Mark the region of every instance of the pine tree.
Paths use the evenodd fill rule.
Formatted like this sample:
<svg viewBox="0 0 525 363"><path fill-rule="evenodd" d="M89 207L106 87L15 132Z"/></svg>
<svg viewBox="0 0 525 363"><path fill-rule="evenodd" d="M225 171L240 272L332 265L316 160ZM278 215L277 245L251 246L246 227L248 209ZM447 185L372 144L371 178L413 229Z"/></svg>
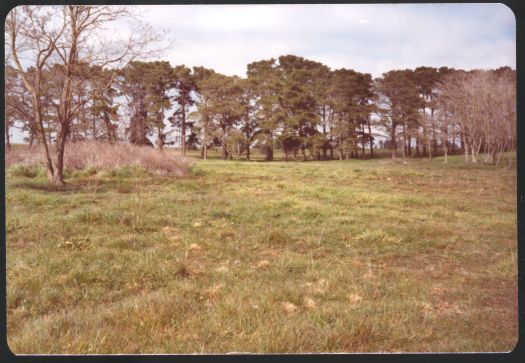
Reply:
<svg viewBox="0 0 525 363"><path fill-rule="evenodd" d="M186 133L188 124L187 121L187 117L190 107L195 104L192 94L196 91L195 79L191 73L191 69L190 69L182 65L175 67L174 72L175 81L174 84L176 94L173 99L178 107L170 118L170 122L181 130L181 152L185 157L187 149L186 143L187 139L187 135Z"/></svg>

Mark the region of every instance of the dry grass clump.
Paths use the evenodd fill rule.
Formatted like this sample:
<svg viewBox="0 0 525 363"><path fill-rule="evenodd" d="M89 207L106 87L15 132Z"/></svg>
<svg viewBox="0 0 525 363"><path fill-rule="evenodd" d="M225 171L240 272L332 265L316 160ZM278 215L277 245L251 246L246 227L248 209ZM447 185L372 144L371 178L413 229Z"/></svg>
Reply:
<svg viewBox="0 0 525 363"><path fill-rule="evenodd" d="M178 176L182 176L186 174L191 163L190 159L179 156L168 150L161 152L157 149L150 147L119 143L114 144L90 141L88 142L77 142L68 144L66 147L64 163L66 170L75 171L93 168L97 170L111 170L126 167L139 167L156 174L170 174ZM43 159L43 154L38 147L18 147L6 152L5 159L5 166L9 167L16 164L31 167L36 167L42 163Z"/></svg>

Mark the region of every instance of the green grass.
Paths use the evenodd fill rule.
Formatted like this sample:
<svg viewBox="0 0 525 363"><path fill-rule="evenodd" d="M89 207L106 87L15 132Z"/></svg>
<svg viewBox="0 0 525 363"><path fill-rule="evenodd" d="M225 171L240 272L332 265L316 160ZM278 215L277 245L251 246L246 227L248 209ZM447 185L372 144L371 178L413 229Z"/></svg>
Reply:
<svg viewBox="0 0 525 363"><path fill-rule="evenodd" d="M284 162L198 161L187 178L154 176L130 170L111 173L86 172L70 175L66 188L50 187L42 174L20 169L6 174L8 344L14 353L123 353L252 352L509 351L517 342L517 271L516 170L503 167L464 165L457 156L446 166L439 160L410 160L408 165L395 164L388 160L308 162Z"/></svg>

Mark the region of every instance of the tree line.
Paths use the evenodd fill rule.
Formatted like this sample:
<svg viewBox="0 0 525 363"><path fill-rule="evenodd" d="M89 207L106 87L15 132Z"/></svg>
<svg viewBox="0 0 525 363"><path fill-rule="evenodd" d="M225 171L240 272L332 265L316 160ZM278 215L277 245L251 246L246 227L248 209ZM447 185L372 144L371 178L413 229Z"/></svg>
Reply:
<svg viewBox="0 0 525 363"><path fill-rule="evenodd" d="M161 150L168 145L179 145L184 156L189 148L199 148L203 158L207 158L209 148L218 147L224 159L251 158L253 148L258 148L268 161L273 161L275 149L281 149L285 160L319 160L355 158L373 156L379 134L387 138L380 143L390 149L392 158L443 155L464 153L466 162L499 163L502 152L514 150L516 134L515 70L505 67L493 70L461 70L445 67L419 67L415 69L392 70L375 79L371 75L344 68L333 70L324 64L293 55L248 63L246 77L228 76L203 67L172 66L166 61L138 61L134 57L148 40L148 35L133 41L117 55L94 49L86 43L86 36L103 22L112 21L122 14L106 7L69 6L63 8L64 29L47 29L44 14L35 15L31 6L10 14L6 22L6 36L11 62L6 62L6 115L5 120L6 144L9 148L9 129L16 126L26 131L28 143L44 145L49 180L59 183L63 182L61 166L66 141L94 140L156 146ZM27 42L32 43L34 63L28 67L22 67L16 53ZM53 149L57 157L52 160L48 149Z"/></svg>

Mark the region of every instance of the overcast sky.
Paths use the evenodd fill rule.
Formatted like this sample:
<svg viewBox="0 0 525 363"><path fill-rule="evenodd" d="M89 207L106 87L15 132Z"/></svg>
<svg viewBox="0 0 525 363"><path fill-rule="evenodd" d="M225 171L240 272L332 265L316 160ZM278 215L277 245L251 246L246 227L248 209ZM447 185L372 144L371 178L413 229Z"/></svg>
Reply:
<svg viewBox="0 0 525 363"><path fill-rule="evenodd" d="M420 66L445 66L466 69L508 66L515 68L515 19L511 10L502 4L383 4L375 5L190 5L138 6L139 12L143 14L145 21L158 28L167 30L169 38L174 39L174 45L161 57L173 65L204 66L228 75L245 76L246 65L251 62L289 54L293 54L324 63L333 69L344 67L372 74L375 78L392 69L414 68ZM13 142L22 142L23 134L13 129ZM123 27L116 27L116 37L127 37L128 32L118 32Z"/></svg>
<svg viewBox="0 0 525 363"><path fill-rule="evenodd" d="M375 77L391 69L412 68L419 66L446 66L465 69L480 68L494 68L507 65L515 69L515 19L511 10L502 4L426 4L348 5L196 5L141 6L146 21L157 27L169 30L170 37L174 38L174 46L162 57L174 65L181 64L210 67L223 74L245 76L246 66L250 62L288 54L293 54L324 63L333 69L344 67L371 74Z"/></svg>

